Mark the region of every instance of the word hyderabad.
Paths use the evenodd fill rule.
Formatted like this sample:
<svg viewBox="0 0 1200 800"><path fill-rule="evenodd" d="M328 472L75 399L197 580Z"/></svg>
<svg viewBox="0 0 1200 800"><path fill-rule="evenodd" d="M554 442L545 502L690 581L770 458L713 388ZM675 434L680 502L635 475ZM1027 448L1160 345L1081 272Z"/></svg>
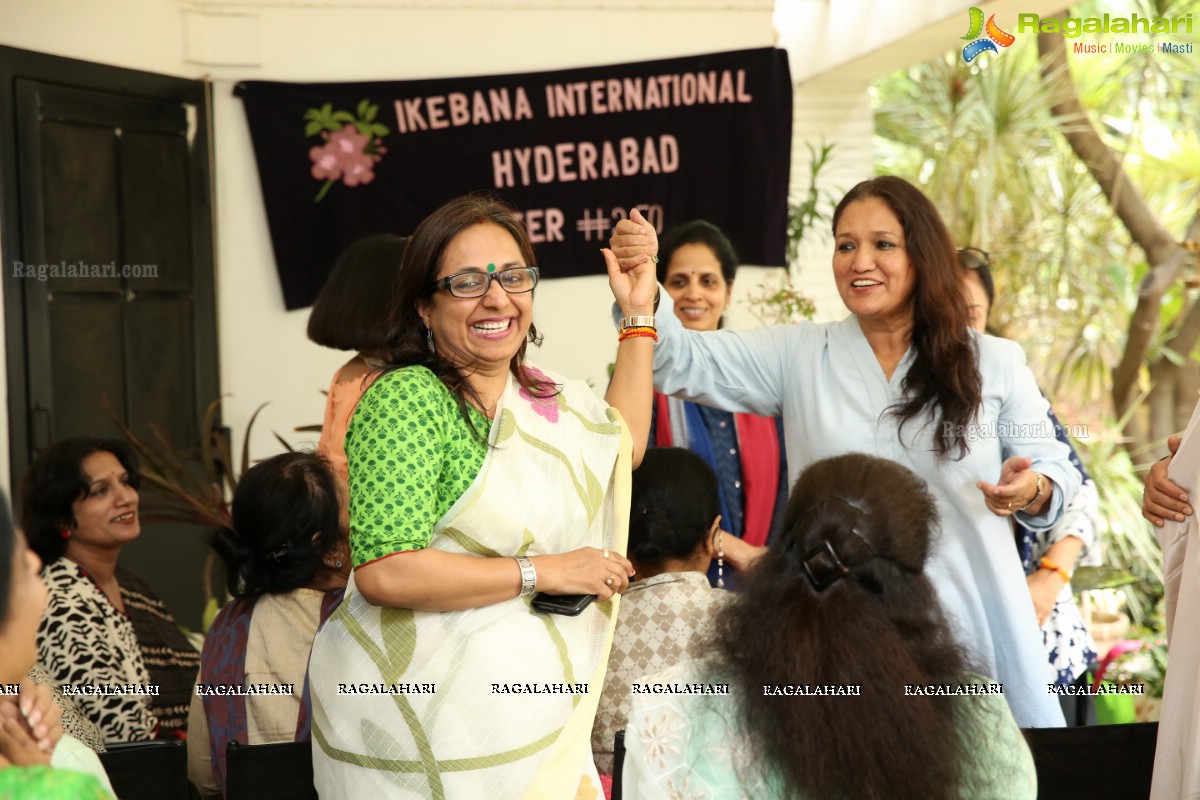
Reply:
<svg viewBox="0 0 1200 800"><path fill-rule="evenodd" d="M1037 14L1021 13L1018 17L1017 33L1059 33L1068 38L1074 38L1083 34L1126 33L1144 33L1175 34L1192 32L1192 17L1190 13L1180 17L1143 17L1135 13L1127 17L1105 14L1101 17L1064 17L1042 17Z"/></svg>

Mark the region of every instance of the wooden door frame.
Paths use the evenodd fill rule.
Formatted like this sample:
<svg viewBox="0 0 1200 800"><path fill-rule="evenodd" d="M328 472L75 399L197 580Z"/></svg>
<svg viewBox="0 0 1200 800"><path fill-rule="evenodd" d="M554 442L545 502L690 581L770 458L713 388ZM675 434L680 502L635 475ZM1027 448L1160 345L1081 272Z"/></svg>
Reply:
<svg viewBox="0 0 1200 800"><path fill-rule="evenodd" d="M27 155L20 151L15 85L18 77L89 90L191 104L197 112L190 180L195 189L191 208L192 242L197 342L213 342L213 348L200 347L195 355L196 387L195 408L202 409L219 396L219 381L212 194L211 85L204 82L88 62L0 45L0 264L4 298L4 322L8 400L10 492L14 492L29 463L31 412L27 402L30 370L23 285L10 268L14 261L26 261L21 225L22 214L18 159Z"/></svg>

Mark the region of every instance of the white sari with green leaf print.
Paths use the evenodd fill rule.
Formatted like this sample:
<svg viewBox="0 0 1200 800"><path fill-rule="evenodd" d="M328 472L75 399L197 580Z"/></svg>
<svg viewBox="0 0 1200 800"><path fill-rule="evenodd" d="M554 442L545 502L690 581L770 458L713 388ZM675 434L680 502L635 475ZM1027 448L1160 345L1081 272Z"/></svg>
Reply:
<svg viewBox="0 0 1200 800"><path fill-rule="evenodd" d="M438 613L371 606L357 591L352 577L344 601L315 638L309 672L312 697L315 783L322 799L474 798L603 798L588 742L612 639L617 603L593 603L578 618L535 613L526 597L465 611ZM436 526L429 546L443 551L488 557L561 553L586 546L625 552L629 505L630 439L619 413L600 400L585 383L549 376L562 387L557 397L533 399L510 378L492 425L489 451L473 484Z"/></svg>

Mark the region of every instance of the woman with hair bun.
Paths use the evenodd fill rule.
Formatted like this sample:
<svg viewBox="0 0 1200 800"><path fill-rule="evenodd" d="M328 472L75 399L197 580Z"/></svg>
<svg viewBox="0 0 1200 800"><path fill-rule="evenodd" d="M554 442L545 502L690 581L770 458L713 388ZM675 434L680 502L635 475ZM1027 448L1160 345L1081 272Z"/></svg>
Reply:
<svg viewBox="0 0 1200 800"><path fill-rule="evenodd" d="M189 776L204 798L225 795L225 754L228 743L255 744L309 740L307 697L303 696L311 643L318 627L339 604L349 573L349 546L341 524L337 485L329 464L318 454L294 452L271 457L247 471L240 481L232 505L233 528L216 529L210 543L225 563L228 588L235 600L220 611L210 628L201 657L200 687L257 685L291 686L291 693L242 696L198 691L190 707L188 747Z"/></svg>
<svg viewBox="0 0 1200 800"><path fill-rule="evenodd" d="M780 537L745 576L741 588L718 614L706 659L681 663L646 680L660 685L728 687L729 696L701 693L634 694L626 735L623 795L628 800L675 797L758 798L1035 798L1037 786L1033 760L1002 694L1004 688L976 674L942 607L932 580L924 574L938 521L938 508L925 482L896 462L857 453L817 461L801 474L792 492Z"/></svg>
<svg viewBox="0 0 1200 800"><path fill-rule="evenodd" d="M710 629L714 617L727 595L712 588L706 576L714 557L721 553L725 534L720 528L717 476L704 459L690 450L679 448L656 448L647 450L641 467L633 473L628 556L634 565L638 579L632 583L624 596L609 658L608 670L592 733L592 749L599 772L611 775L615 732L625 728L630 706L630 685L681 660L701 655L698 643L701 634Z"/></svg>

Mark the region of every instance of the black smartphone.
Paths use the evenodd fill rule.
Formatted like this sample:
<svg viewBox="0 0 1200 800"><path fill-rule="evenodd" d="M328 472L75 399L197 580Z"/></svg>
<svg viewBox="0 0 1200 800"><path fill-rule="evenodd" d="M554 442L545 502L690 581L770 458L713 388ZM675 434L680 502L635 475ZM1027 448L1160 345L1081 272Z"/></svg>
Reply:
<svg viewBox="0 0 1200 800"><path fill-rule="evenodd" d="M542 613L548 613L569 616L578 616L592 601L596 600L596 595L587 594L581 595L553 595L539 592L534 594L531 603L533 609Z"/></svg>

